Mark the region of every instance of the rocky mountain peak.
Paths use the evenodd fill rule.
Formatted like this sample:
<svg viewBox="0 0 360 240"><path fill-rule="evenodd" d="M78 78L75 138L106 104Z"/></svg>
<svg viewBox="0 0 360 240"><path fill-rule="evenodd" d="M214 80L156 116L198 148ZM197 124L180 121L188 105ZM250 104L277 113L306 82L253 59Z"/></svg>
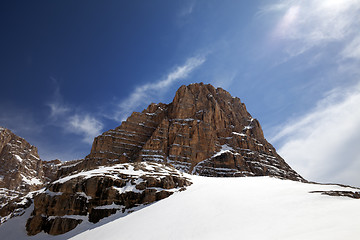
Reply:
<svg viewBox="0 0 360 240"><path fill-rule="evenodd" d="M49 182L56 179L57 173L59 168L62 164L60 160L46 161L42 161L40 158L36 147L32 145L23 138L16 135L8 129L0 127L0 132L0 224L7 220L7 219L22 213L22 209L27 207L31 202L27 196L30 192L38 190L44 187Z"/></svg>
<svg viewBox="0 0 360 240"><path fill-rule="evenodd" d="M269 176L300 181L306 181L290 167L276 152L273 146L265 139L259 122L250 115L239 98L233 97L226 91L220 88L215 88L209 84L198 83L179 87L171 104L152 103L141 112L134 112L116 128L105 132L94 139L90 154L84 159L64 163L57 160L46 162L40 160L36 148L6 129L0 128L0 162L1 188L9 192L0 196L6 196L0 208L1 223L13 216L21 215L32 203L34 208L25 225L28 235L35 235L42 231L54 235L62 234L72 230L84 221L95 223L106 217L121 211L125 215L137 209L169 196L175 192L184 190L192 183L184 173L214 177ZM26 179L39 182L34 185L28 183ZM42 186L47 188L25 194ZM15 197L9 193L14 190L18 191ZM18 179L12 183L13 179Z"/></svg>
<svg viewBox="0 0 360 240"><path fill-rule="evenodd" d="M172 164L175 168L188 173L210 176L260 176L267 175L303 181L302 177L289 167L286 163L276 152L272 145L266 141L259 122L248 113L245 105L236 97L232 97L225 89L215 88L211 84L196 83L182 86L178 89L172 102L168 104L151 104L142 112L135 112L117 128L110 130L95 138L91 151L84 161L69 169L69 172L78 171L82 169L90 169L100 165L109 165L118 163L150 161Z"/></svg>
<svg viewBox="0 0 360 240"><path fill-rule="evenodd" d="M37 148L29 143L24 139L16 135L9 130L4 128L0 128L0 188L4 188L17 191L29 191L38 189L44 182L44 175L42 171L42 162L38 155Z"/></svg>

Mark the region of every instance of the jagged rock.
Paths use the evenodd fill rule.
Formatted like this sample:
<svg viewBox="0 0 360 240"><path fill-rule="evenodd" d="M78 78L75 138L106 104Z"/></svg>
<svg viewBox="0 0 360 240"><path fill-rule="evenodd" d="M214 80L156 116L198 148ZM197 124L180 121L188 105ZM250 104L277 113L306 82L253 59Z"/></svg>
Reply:
<svg viewBox="0 0 360 240"><path fill-rule="evenodd" d="M309 193L319 193L324 195L333 196L339 196L348 197L356 199L360 199L360 191L356 192L352 191L337 191L331 190L333 191L312 191Z"/></svg>
<svg viewBox="0 0 360 240"><path fill-rule="evenodd" d="M34 209L27 223L27 230L29 235L34 235L42 231L44 231L52 235L62 234L72 229L85 218L94 223L106 217L119 211L125 212L139 206L148 204L165 198L191 184L181 173L172 167L156 163L129 163L125 164L119 164L109 167L99 167L101 168L81 172L61 178L49 184L46 190L34 197ZM73 216L72 218L64 217L69 215Z"/></svg>
<svg viewBox="0 0 360 240"><path fill-rule="evenodd" d="M64 165L64 163L57 159L50 161L42 161L44 175L45 177L45 181L48 182L54 181L54 180L58 178L58 171L60 167Z"/></svg>
<svg viewBox="0 0 360 240"><path fill-rule="evenodd" d="M25 179L18 162L26 162L27 168L32 169L35 175L32 181L38 178L40 183L35 187L22 184L22 188L10 185L4 190L9 198L3 201L8 203L0 213L9 216L9 211L19 209L18 214L21 214L21 206L27 207L33 201L34 210L27 222L26 228L29 235L34 235L42 231L54 235L61 234L71 230L83 221L98 222L103 218L120 211L126 214L142 206L167 197L191 184L181 172L213 177L272 176L299 181L306 181L290 167L276 152L273 146L265 139L259 122L250 115L239 98L233 97L225 90L201 83L180 87L170 104L151 104L141 113L135 112L117 128L110 130L95 138L89 155L84 159L62 163L57 160L45 163L39 159L36 148L5 130L0 130L0 160L6 164L6 169L12 170L10 178ZM45 189L28 198L30 202L23 205L26 191L38 189L47 184ZM0 170L0 175L4 176L5 170Z"/></svg>
<svg viewBox="0 0 360 240"><path fill-rule="evenodd" d="M31 197L27 196L30 192L38 190L44 187L49 182L58 178L58 171L61 166L65 166L73 164L72 161L63 163L59 160L47 161L42 161L38 155L37 148L29 143L24 139L16 135L9 130L0 127L0 224L4 223L7 219L20 214L32 203Z"/></svg>
<svg viewBox="0 0 360 240"><path fill-rule="evenodd" d="M46 178L43 169L43 163L39 157L37 150L37 148L28 143L25 139L17 136L9 130L0 127L0 225L10 218L16 216L21 215L25 208L27 208L32 202L30 198L28 199L27 194L31 191L37 190L43 187Z"/></svg>
<svg viewBox="0 0 360 240"><path fill-rule="evenodd" d="M37 148L28 143L25 139L17 136L8 129L0 128L0 188L4 188L20 192L27 192L39 189L44 184L44 174L42 168L42 162L38 155Z"/></svg>
<svg viewBox="0 0 360 240"><path fill-rule="evenodd" d="M81 169L89 169L101 165L111 165L116 163L150 161L154 161L171 164L176 168L185 172L208 176L274 176L301 181L306 181L290 167L276 152L272 145L266 141L259 122L248 113L245 106L239 98L233 97L225 90L201 83L180 87L171 104L151 104L141 113L135 112L117 128L110 130L95 138L90 154L80 163L71 170L75 172Z"/></svg>

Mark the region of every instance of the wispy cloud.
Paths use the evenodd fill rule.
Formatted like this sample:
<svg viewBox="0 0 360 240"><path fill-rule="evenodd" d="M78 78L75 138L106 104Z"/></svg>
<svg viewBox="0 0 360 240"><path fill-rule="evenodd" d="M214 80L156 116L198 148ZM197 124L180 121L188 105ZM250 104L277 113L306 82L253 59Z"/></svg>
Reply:
<svg viewBox="0 0 360 240"><path fill-rule="evenodd" d="M360 60L360 35L359 35L350 42L341 53L344 58L347 59L355 59Z"/></svg>
<svg viewBox="0 0 360 240"><path fill-rule="evenodd" d="M360 103L360 84L350 89L341 88L333 89L327 96L322 99L312 111L299 118L289 122L284 126L278 127L278 133L270 140L281 146L278 152L288 161L291 166L306 178L317 181L328 182L338 182L360 186L360 177L359 173L360 165L360 113L359 109Z"/></svg>
<svg viewBox="0 0 360 240"><path fill-rule="evenodd" d="M93 140L97 135L101 134L101 130L103 129L103 125L101 121L94 116L78 109L73 108L66 104L60 92L60 88L58 82L53 78L53 82L55 86L55 89L52 100L46 104L50 109L49 121L51 125L54 125L61 128L65 133L69 133L78 135L82 137L82 141L88 144L92 144Z"/></svg>
<svg viewBox="0 0 360 240"><path fill-rule="evenodd" d="M180 12L180 16L182 17L192 14L193 11L195 6L196 1L194 0L190 0L189 2L185 3L184 7L182 8Z"/></svg>
<svg viewBox="0 0 360 240"><path fill-rule="evenodd" d="M343 41L347 43L351 42L356 38L360 36L360 32L356 30L360 28L360 22L357 20L360 13L360 0L344 0L340 1L332 0L327 1L307 0L300 1L288 0L282 0L266 6L260 12L260 16L269 15L280 16L276 26L275 25L271 36L280 40L291 40L285 47L285 51L292 57L299 55L315 47L322 47L329 43Z"/></svg>
<svg viewBox="0 0 360 240"><path fill-rule="evenodd" d="M126 119L136 108L144 104L149 102L150 98L156 96L159 92L163 91L173 83L179 80L187 78L191 72L192 72L198 67L202 65L206 61L205 57L201 56L196 56L198 57L193 57L186 60L185 64L178 66L163 79L159 81L152 83L147 83L141 86L137 86L127 99L120 102L117 107L117 111L114 113L113 118L117 121L122 121Z"/></svg>
<svg viewBox="0 0 360 240"><path fill-rule="evenodd" d="M65 126L65 130L72 133L78 134L83 136L83 141L87 143L92 144L94 137L101 134L101 129L102 131L103 126L102 122L101 122L94 117L87 114L83 115L75 114L66 119L68 120Z"/></svg>
<svg viewBox="0 0 360 240"><path fill-rule="evenodd" d="M66 106L65 106L62 95L61 96L59 84L56 79L51 77L51 79L55 88L53 95L52 100L46 104L49 108L50 106L50 117L53 119L55 119L61 116L62 116L70 111L70 108Z"/></svg>

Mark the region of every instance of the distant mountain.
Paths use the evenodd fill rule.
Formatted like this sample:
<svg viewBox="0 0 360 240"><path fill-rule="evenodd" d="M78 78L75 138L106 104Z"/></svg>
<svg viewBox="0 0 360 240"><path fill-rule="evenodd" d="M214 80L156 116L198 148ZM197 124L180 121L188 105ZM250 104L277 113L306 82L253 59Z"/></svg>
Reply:
<svg viewBox="0 0 360 240"><path fill-rule="evenodd" d="M22 213L22 209L30 205L32 202L27 196L30 192L38 190L44 187L48 183L56 179L57 178L58 170L61 166L65 166L70 163L65 163L58 160L48 161L42 161L38 155L37 148L29 143L24 139L14 134L8 129L0 127L0 224L2 223L11 217Z"/></svg>
<svg viewBox="0 0 360 240"><path fill-rule="evenodd" d="M175 193L179 197L193 183L207 181L215 183L210 177L268 176L293 182L292 186L301 186L296 184L308 184L302 186L312 186L289 166L276 152L273 146L265 139L259 122L250 115L239 98L233 97L223 89L201 83L179 87L171 104L151 104L141 113L135 112L117 128L107 131L94 139L90 154L83 159L64 163L59 161L45 162L40 160L36 148L2 127L0 134L1 140L0 170L2 187L2 204L0 208L1 223L0 232L17 239L19 235L10 233L12 228L11 224L21 224L20 228L29 235L41 236L46 239L52 235L73 236L86 229L104 224L115 216L125 218L129 214ZM345 196L353 198L360 198L359 189L336 186L332 188L313 186L314 195L319 193L334 196ZM237 194L250 194L237 192L236 186L225 186L227 181L220 180L226 189ZM209 178L197 177L193 175L205 176ZM263 178L265 182L272 179ZM186 212L192 209L182 209ZM212 208L217 209L216 203ZM289 187L283 191L290 191ZM225 202L217 204L229 204ZM14 219L9 218L19 216Z"/></svg>

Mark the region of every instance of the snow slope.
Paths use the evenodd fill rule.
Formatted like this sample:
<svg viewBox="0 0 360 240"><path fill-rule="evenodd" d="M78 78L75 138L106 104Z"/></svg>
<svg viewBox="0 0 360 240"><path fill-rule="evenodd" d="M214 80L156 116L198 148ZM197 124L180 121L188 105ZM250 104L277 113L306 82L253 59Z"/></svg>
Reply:
<svg viewBox="0 0 360 240"><path fill-rule="evenodd" d="M359 191L359 189L347 188L334 185L327 185L309 184L267 177L212 178L187 175L194 183L185 191L176 193L168 198L125 216L115 215L97 224L84 223L78 228L65 235L54 237L42 234L30 238L23 234L26 232L19 229L19 225L15 226L11 221L20 221L21 217L17 219L12 219L0 228L0 236L7 236L11 239L85 239L89 240L96 239L204 239L304 239L359 239L360 233L360 199L322 195L318 193L308 193L312 191L327 191L331 190L352 191Z"/></svg>

